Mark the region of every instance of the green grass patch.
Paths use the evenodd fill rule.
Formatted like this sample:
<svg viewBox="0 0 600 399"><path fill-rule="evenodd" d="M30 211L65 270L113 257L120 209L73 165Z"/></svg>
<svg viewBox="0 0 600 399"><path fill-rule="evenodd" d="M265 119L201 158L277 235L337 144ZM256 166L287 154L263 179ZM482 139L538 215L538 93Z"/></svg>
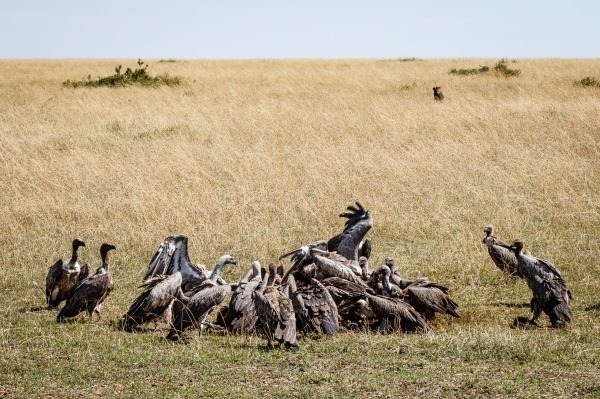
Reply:
<svg viewBox="0 0 600 399"><path fill-rule="evenodd" d="M76 81L67 80L62 83L66 87L99 87L103 86L112 87L121 87L129 85L152 86L158 86L163 85L172 86L181 84L183 80L181 77L164 74L152 76L148 73L148 65L138 59L138 67L134 69L128 68L122 74L122 65L115 67L115 74L109 76L101 77L93 80L89 74L86 80Z"/></svg>
<svg viewBox="0 0 600 399"><path fill-rule="evenodd" d="M575 82L575 85L579 86L594 87L600 87L600 79L593 77L589 76Z"/></svg>
<svg viewBox="0 0 600 399"><path fill-rule="evenodd" d="M449 71L450 74L457 75L465 76L470 75L487 74L492 73L496 75L501 76L507 77L520 76L521 70L509 68L508 64L508 60L502 59L497 62L493 68L484 65L477 68L463 69L458 69L454 68Z"/></svg>

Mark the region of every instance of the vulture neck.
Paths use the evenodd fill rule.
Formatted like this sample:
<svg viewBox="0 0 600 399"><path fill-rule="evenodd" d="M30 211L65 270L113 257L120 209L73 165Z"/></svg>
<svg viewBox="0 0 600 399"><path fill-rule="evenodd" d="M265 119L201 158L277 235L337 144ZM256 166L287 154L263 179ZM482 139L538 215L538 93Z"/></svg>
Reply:
<svg viewBox="0 0 600 399"><path fill-rule="evenodd" d="M72 247L72 251L71 262L77 262L78 258L78 254L79 244L74 242Z"/></svg>
<svg viewBox="0 0 600 399"><path fill-rule="evenodd" d="M208 279L214 283L215 283L220 275L221 270L224 266L224 261L220 259L219 260L215 265L211 274Z"/></svg>
<svg viewBox="0 0 600 399"><path fill-rule="evenodd" d="M109 269L110 257L108 251L104 251L106 252L101 253L102 263L102 268L104 268L107 272Z"/></svg>
<svg viewBox="0 0 600 399"><path fill-rule="evenodd" d="M251 280L261 276L261 267L259 263L257 262L253 262L252 265L252 273L249 280Z"/></svg>

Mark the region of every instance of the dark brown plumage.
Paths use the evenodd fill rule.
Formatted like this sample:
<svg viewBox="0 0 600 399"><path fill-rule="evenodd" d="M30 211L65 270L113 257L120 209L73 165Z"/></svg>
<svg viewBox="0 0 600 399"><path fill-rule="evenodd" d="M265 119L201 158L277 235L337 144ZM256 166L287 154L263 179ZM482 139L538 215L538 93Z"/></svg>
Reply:
<svg viewBox="0 0 600 399"><path fill-rule="evenodd" d="M527 283L533 294L531 302L531 309L533 313L530 323L534 324L538 317L541 315L542 311L548 315L553 326L557 327L566 325L572 320L572 316L569 304L572 297L567 285L560 272L554 265L547 261L523 253L523 241L517 238L510 247L517 259L519 270L523 278Z"/></svg>
<svg viewBox="0 0 600 399"><path fill-rule="evenodd" d="M258 287L262 280L261 273L261 266L258 261L254 261L250 270L239 282L231 297L224 320L225 326L229 331L237 333L250 334L254 331L258 317L256 313L253 297L254 292Z"/></svg>
<svg viewBox="0 0 600 399"><path fill-rule="evenodd" d="M494 229L492 225L487 225L484 229L485 236L482 242L486 245L488 252L494 263L502 272L511 276L517 276L522 278L519 271L517 259L514 253L509 248L509 244L508 244L494 236Z"/></svg>
<svg viewBox="0 0 600 399"><path fill-rule="evenodd" d="M156 275L139 287L144 289L142 292L134 301L124 317L124 330L130 332L137 330L143 324L163 318L170 327L172 320L172 309L174 301L179 301L184 305L189 302L189 298L184 295L181 289L182 278L180 271L170 275Z"/></svg>
<svg viewBox="0 0 600 399"><path fill-rule="evenodd" d="M429 328L425 320L414 307L399 298L393 298L367 294L366 302L362 301L359 303L363 306L368 306L373 313L375 317L379 322L375 328L382 333L391 333L396 331L409 332L428 332Z"/></svg>
<svg viewBox="0 0 600 399"><path fill-rule="evenodd" d="M112 290L114 285L109 265L109 251L117 248L113 244L103 243L100 248L100 253L102 261L102 265L98 268L94 274L78 282L69 293L66 303L57 316L57 322L62 322L66 318L74 317L83 311L88 311L90 321L94 312L101 318L100 309L102 304Z"/></svg>
<svg viewBox="0 0 600 399"><path fill-rule="evenodd" d="M444 99L444 95L443 88L440 86L435 86L437 87L433 87L434 99L434 100L439 101L443 101Z"/></svg>
<svg viewBox="0 0 600 399"><path fill-rule="evenodd" d="M259 287L254 292L254 304L259 321L268 341L268 348L273 349L273 341L277 341L287 349L294 350L298 348L298 344L296 334L296 318L292 301L289 296L289 290L281 291L273 286L276 268L270 267L268 279L266 284L260 283Z"/></svg>
<svg viewBox="0 0 600 399"><path fill-rule="evenodd" d="M448 296L448 288L436 283L430 281L426 278L419 278L411 281L401 279L395 272L395 266L392 258L386 258L386 264L379 269L379 274L382 280L384 288L390 296L403 296L405 301L414 307L416 311L422 315L426 321L433 321L436 313L447 314L456 318L461 317L457 311L458 304ZM392 282L392 278L393 274L397 277L397 281L403 286L397 285L397 289ZM394 273L391 272L394 268Z"/></svg>
<svg viewBox="0 0 600 399"><path fill-rule="evenodd" d="M346 212L342 213L338 216L347 218L343 232L331 238L328 242L328 251L332 252L336 252L348 260L355 263L358 267L359 249L365 236L373 225L373 219L370 213L358 201L355 206L348 206Z"/></svg>
<svg viewBox="0 0 600 399"><path fill-rule="evenodd" d="M311 279L308 284L304 284L298 287L293 276L289 276L287 283L289 290L289 294L293 304L297 323L297 329L306 333L311 332L322 334L337 334L339 330L338 310L336 304L328 290L317 279Z"/></svg>
<svg viewBox="0 0 600 399"><path fill-rule="evenodd" d="M89 275L89 269L87 263L81 266L78 261L78 252L80 247L85 247L84 241L76 237L72 242L72 252L71 257L67 262L63 262L62 259L57 260L48 270L46 277L46 302L49 307L53 308L58 307L60 303L66 299L70 291L77 283L85 278Z"/></svg>
<svg viewBox="0 0 600 399"><path fill-rule="evenodd" d="M207 317L217 306L221 304L230 293L232 288L230 284L217 285L218 278L223 267L229 264L235 265L238 262L230 255L223 255L218 260L209 278L204 281L196 288L187 305L177 314L167 337L167 339L176 340L182 333L190 328L197 328L201 334L202 329L202 325Z"/></svg>

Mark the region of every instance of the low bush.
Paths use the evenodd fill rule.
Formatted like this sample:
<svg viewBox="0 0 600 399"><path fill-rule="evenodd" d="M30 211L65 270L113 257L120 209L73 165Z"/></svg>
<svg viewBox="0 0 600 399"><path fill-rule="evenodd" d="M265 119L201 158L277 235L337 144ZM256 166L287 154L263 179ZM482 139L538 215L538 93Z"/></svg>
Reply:
<svg viewBox="0 0 600 399"><path fill-rule="evenodd" d="M504 59L499 60L493 68L491 68L488 66L480 66L479 68L463 69L458 69L454 68L449 71L450 74L466 76L466 75L487 74L491 72L495 73L496 75L508 77L515 76L520 76L521 71L517 69L512 69L508 67L508 60Z"/></svg>
<svg viewBox="0 0 600 399"><path fill-rule="evenodd" d="M98 87L102 86L115 87L130 85L155 86L164 85L171 86L180 84L184 80L180 77L174 76L165 73L157 76L150 76L147 71L148 65L138 59L138 67L133 70L131 68L127 68L124 73L121 73L122 65L115 67L115 74L109 76L92 79L90 74L86 80L76 81L67 80L62 83L67 87Z"/></svg>
<svg viewBox="0 0 600 399"><path fill-rule="evenodd" d="M600 87L600 79L593 77L589 76L575 82L575 85L579 86L594 87Z"/></svg>

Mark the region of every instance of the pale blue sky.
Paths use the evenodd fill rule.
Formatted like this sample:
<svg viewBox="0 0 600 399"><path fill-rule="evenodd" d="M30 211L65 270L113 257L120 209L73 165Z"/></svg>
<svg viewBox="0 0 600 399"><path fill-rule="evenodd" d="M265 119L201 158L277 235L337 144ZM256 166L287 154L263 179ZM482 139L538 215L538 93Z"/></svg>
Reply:
<svg viewBox="0 0 600 399"><path fill-rule="evenodd" d="M398 1L310 0L299 1L269 0L160 1L154 0L137 1L119 0L90 1L82 0L0 0L0 58L67 58L220 59L243 58L374 58L417 57L430 58L481 57L538 58L543 57L600 58L600 0L531 1L507 0Z"/></svg>

